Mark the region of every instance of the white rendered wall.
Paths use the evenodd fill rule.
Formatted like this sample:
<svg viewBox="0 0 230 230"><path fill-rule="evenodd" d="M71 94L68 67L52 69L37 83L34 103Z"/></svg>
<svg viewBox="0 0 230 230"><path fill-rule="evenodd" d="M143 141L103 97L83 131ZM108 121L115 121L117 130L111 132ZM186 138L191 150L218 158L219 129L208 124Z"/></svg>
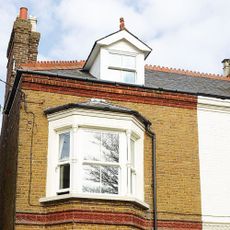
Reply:
<svg viewBox="0 0 230 230"><path fill-rule="evenodd" d="M89 72L95 77L99 79L100 79L100 51L96 58Z"/></svg>
<svg viewBox="0 0 230 230"><path fill-rule="evenodd" d="M198 97L198 126L200 167L201 189L201 197L202 213L203 229L230 229L230 100L212 99L213 98Z"/></svg>

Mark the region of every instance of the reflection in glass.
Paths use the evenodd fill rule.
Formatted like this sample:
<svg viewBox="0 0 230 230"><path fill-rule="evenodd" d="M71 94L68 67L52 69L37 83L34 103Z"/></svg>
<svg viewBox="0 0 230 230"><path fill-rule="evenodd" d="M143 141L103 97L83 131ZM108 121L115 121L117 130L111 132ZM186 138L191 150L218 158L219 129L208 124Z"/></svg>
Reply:
<svg viewBox="0 0 230 230"><path fill-rule="evenodd" d="M118 194L118 167L114 166L102 166L101 169L101 182L102 180L101 187L101 193L114 194Z"/></svg>
<svg viewBox="0 0 230 230"><path fill-rule="evenodd" d="M66 165L61 165L60 168L60 176L59 187L60 189L64 189L69 188L70 182L70 165L68 164L64 164Z"/></svg>
<svg viewBox="0 0 230 230"><path fill-rule="evenodd" d="M69 158L70 146L70 134L68 131L67 133L63 133L59 135L59 160L65 160Z"/></svg>
<svg viewBox="0 0 230 230"><path fill-rule="evenodd" d="M118 193L118 167L116 166L104 166L88 165L84 165L83 170L84 170L83 185L83 192L96 193L119 194Z"/></svg>
<svg viewBox="0 0 230 230"><path fill-rule="evenodd" d="M119 134L115 133L102 133L101 141L102 147L102 159L100 160L107 162L119 162Z"/></svg>
<svg viewBox="0 0 230 230"><path fill-rule="evenodd" d="M83 192L96 193L100 193L100 166L88 165L84 165L83 168L83 186L82 188Z"/></svg>
<svg viewBox="0 0 230 230"><path fill-rule="evenodd" d="M135 72L127 71L122 71L121 74L122 74L121 79L122 82L129 83L135 83Z"/></svg>
<svg viewBox="0 0 230 230"><path fill-rule="evenodd" d="M105 133L94 131L96 132L89 131L85 131L83 141L84 139L84 160L96 161L109 162L119 162L119 134L115 133Z"/></svg>
<svg viewBox="0 0 230 230"><path fill-rule="evenodd" d="M135 69L135 57L133 56L123 55L122 58L122 67L124 68Z"/></svg>
<svg viewBox="0 0 230 230"><path fill-rule="evenodd" d="M84 160L100 161L101 143L101 136L100 132L86 131L85 130L83 134L84 146Z"/></svg>

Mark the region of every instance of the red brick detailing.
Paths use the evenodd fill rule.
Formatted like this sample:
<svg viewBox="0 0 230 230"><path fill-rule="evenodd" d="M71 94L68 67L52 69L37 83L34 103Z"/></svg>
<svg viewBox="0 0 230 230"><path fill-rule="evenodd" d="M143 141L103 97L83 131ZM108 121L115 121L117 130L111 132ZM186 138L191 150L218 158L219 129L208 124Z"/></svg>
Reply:
<svg viewBox="0 0 230 230"><path fill-rule="evenodd" d="M72 210L70 211L56 212L44 214L36 213L16 213L16 224L35 225L51 225L55 224L76 223L95 224L118 225L131 226L136 227L142 229L149 229L153 225L152 221L136 215L131 213L106 212L92 211L91 212L82 210ZM169 228L177 230L184 229L194 229L198 230L202 229L202 225L200 222L184 221L175 221L177 220L165 221L162 220L158 221L158 228Z"/></svg>
<svg viewBox="0 0 230 230"><path fill-rule="evenodd" d="M72 210L70 211L56 212L44 214L36 213L16 213L16 224L42 225L48 225L57 224L70 223L74 222L76 223L99 224L110 224L117 225L132 226L137 227L141 229L145 229L151 226L151 221L131 213L104 212L96 211Z"/></svg>
<svg viewBox="0 0 230 230"><path fill-rule="evenodd" d="M43 70L60 69L79 69L83 67L85 62L86 61L79 61L73 60L75 61L42 61L32 62L20 65L22 69L37 70Z"/></svg>
<svg viewBox="0 0 230 230"><path fill-rule="evenodd" d="M93 82L87 82L78 80L66 79L54 77L50 77L34 75L27 75L23 77L22 89L29 89L39 91L43 91L47 92L65 94L79 96L109 99L111 100L126 101L139 103L160 105L167 106L183 108L192 109L196 109L197 101L197 97L177 93L163 92L160 91L135 87L124 86L117 84L116 85L108 84L105 87L105 84Z"/></svg>
<svg viewBox="0 0 230 230"><path fill-rule="evenodd" d="M169 229L179 230L184 229L192 229L201 230L202 228L202 223L198 222L186 221L175 221L177 220L173 221L172 220L170 221L164 221L160 220L162 221L158 221L158 228Z"/></svg>
<svg viewBox="0 0 230 230"><path fill-rule="evenodd" d="M214 79L221 80L225 80L229 81L230 79L227 77L225 77L222 75L217 74L203 73L181 69L172 68L159 66L153 65L145 65L145 69L148 70L160 71L161 72L172 73L181 74L194 77L202 77Z"/></svg>

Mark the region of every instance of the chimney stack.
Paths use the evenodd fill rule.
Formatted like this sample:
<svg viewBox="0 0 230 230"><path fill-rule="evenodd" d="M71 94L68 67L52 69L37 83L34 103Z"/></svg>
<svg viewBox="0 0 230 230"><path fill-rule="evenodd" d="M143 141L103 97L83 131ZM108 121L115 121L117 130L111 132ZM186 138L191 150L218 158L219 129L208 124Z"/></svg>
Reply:
<svg viewBox="0 0 230 230"><path fill-rule="evenodd" d="M38 46L40 38L40 33L36 32L36 18L32 17L28 18L28 9L25 7L21 7L14 23L11 35L8 46L7 53L8 62L7 65L7 83L11 85L13 84L15 77L15 70L21 66L21 64L36 61L38 52Z"/></svg>
<svg viewBox="0 0 230 230"><path fill-rule="evenodd" d="M223 65L223 70L224 74L223 72L224 77L230 77L230 59L225 59L222 61Z"/></svg>

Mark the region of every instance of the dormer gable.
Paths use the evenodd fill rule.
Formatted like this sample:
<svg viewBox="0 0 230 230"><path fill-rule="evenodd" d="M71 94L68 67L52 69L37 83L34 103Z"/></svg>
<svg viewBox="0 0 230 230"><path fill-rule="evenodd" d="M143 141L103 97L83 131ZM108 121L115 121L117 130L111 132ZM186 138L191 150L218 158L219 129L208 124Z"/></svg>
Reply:
<svg viewBox="0 0 230 230"><path fill-rule="evenodd" d="M122 82L126 83L144 85L144 61L151 52L151 48L144 43L125 28L123 19L121 17L120 22L120 30L96 41L89 55L83 68L86 72L87 71L95 77L102 80L106 80L116 82Z"/></svg>

